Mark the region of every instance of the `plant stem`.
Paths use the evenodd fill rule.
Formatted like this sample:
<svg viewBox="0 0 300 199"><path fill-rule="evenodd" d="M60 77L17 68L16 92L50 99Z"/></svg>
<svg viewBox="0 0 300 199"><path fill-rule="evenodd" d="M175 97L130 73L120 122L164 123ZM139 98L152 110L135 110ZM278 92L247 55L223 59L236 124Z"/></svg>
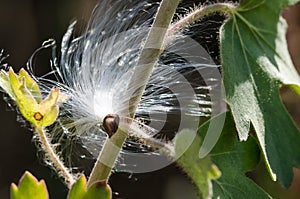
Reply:
<svg viewBox="0 0 300 199"><path fill-rule="evenodd" d="M121 122L120 126L115 134L110 138L106 140L98 157L97 162L94 167L88 182L88 187L90 187L95 181L100 180L107 180L109 176L122 147L123 144L127 137L127 133L130 127L130 120L124 118ZM160 141L151 137L147 137L139 133L132 136L137 136L137 140L138 139L145 144L149 145L156 148L169 157L173 157L174 151L172 145Z"/></svg>
<svg viewBox="0 0 300 199"><path fill-rule="evenodd" d="M234 5L227 3L219 3L199 8L201 9L196 10L177 22L170 26L170 24L180 0L163 0L159 8L152 26L149 32L143 47L139 58L128 87L128 94L134 87L135 89L132 96L129 101L129 112L126 117L134 118L135 113L137 106L140 101L145 89L147 83L149 79L161 53L163 52L166 41L166 37L175 33L183 28L188 26L202 17L219 11L221 12L230 13L235 7ZM128 128L130 128L130 122L123 122L122 126L122 121L116 133L107 139L99 155L88 181L88 188L95 182L99 180L108 180L112 169L116 161L124 143L127 137ZM156 141L151 139L145 139L145 142L152 144L158 147L162 147L162 143Z"/></svg>
<svg viewBox="0 0 300 199"><path fill-rule="evenodd" d="M156 14L154 22L149 32L144 45L141 51L140 56L129 84L128 88L137 88L129 102L130 105L129 110L129 117L133 118L138 104L141 98L151 74L154 67L157 62L159 56L163 50L164 41L167 31L177 7L179 3L179 0L163 0L160 5ZM121 128L119 127L116 133L112 137L107 139L99 155L88 181L88 187L90 187L95 181L100 180L108 180L112 169L122 147L127 137L127 132L126 128ZM139 82L138 87L137 86L137 82Z"/></svg>
<svg viewBox="0 0 300 199"><path fill-rule="evenodd" d="M143 94L147 83L152 73L153 69L156 64L161 53L163 52L165 43L164 43L167 31L170 25L170 24L180 0L163 0L161 4L155 17L155 20L150 30L142 50L136 67L134 71L128 87L131 88L136 88L136 89L131 98L129 102L130 107L129 108L129 116L134 119L134 114Z"/></svg>
<svg viewBox="0 0 300 199"><path fill-rule="evenodd" d="M172 24L168 31L168 35L172 35L177 32L190 25L207 15L212 14L217 12L228 13L226 14L231 14L232 12L236 7L234 4L230 3L216 3L209 5L205 6L201 6L200 8L195 10L187 15L183 18L176 22L177 23Z"/></svg>
<svg viewBox="0 0 300 199"><path fill-rule="evenodd" d="M105 180L107 181L111 173L111 171L122 148L123 144L125 141L127 137L127 133L126 133L120 128L119 127L117 131L111 138L107 138L100 152L96 162L89 178L87 186L89 187L95 182L101 180Z"/></svg>
<svg viewBox="0 0 300 199"><path fill-rule="evenodd" d="M40 127L36 127L35 130L36 133L38 133L41 145L42 145L42 147L45 151L45 153L48 159L50 160L54 167L58 172L65 180L69 188L71 188L71 187L75 181L74 177L72 175L64 165L63 163L58 156L54 151L49 141L44 128Z"/></svg>

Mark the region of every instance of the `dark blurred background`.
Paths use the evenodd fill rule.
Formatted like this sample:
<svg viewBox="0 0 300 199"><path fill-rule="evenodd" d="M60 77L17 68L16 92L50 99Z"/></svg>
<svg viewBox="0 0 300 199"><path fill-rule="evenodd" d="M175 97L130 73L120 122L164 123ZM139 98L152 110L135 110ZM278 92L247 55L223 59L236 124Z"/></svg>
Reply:
<svg viewBox="0 0 300 199"><path fill-rule="evenodd" d="M54 38L59 43L65 31L72 20L77 19L86 21L98 0L0 0L0 49L4 49L6 54L10 55L5 61L17 70L21 67L24 67L29 58L36 49L41 46L42 42L50 38ZM4 100L0 99L0 199L4 199L9 198L9 188L11 182L17 183L22 174L27 170L34 174L38 179L45 179L52 199L63 199L67 193L67 190L56 175L48 167L44 165L42 160L38 159L35 145L32 141L32 133L27 127L16 121L18 117L15 111L12 111ZM138 175L132 175L124 173L113 175L111 180L112 188L119 194L115 194L115 198L131 199L136 198L150 199L151 198L163 199L172 198L171 193L177 190L185 192L192 189L188 184L188 180L184 178L175 166L171 166L162 170L148 174ZM293 184L288 190L284 190L281 186L274 182L270 181L263 164L260 164L254 172L249 175L266 189L270 194L276 198L299 198L300 192L300 171L295 169L295 176ZM289 44L289 48L295 65L300 69L300 4L284 11L283 16L288 20L289 28L287 36ZM285 87L282 91L282 97L286 105L299 127L300 125L300 99L290 90ZM43 74L48 70L49 60L45 59L47 61L40 61L37 67L37 72ZM190 199L195 198L192 194ZM45 57L50 56L45 53Z"/></svg>

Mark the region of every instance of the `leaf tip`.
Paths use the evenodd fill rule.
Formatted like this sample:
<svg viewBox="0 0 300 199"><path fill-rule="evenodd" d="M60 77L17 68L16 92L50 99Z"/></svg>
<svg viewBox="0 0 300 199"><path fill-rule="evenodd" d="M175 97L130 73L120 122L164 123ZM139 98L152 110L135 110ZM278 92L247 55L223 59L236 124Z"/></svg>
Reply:
<svg viewBox="0 0 300 199"><path fill-rule="evenodd" d="M12 192L16 192L18 189L17 185L15 183L11 183L11 190Z"/></svg>

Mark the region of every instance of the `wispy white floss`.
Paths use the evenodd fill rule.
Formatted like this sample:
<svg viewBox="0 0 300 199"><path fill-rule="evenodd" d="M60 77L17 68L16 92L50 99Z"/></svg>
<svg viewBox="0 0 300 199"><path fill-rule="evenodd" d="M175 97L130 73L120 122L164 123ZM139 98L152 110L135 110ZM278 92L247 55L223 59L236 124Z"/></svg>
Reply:
<svg viewBox="0 0 300 199"><path fill-rule="evenodd" d="M84 146L93 156L97 156L106 137L106 133L101 129L101 123L107 114L119 114L122 118L130 106L129 101L132 96L128 94L128 89L134 91L142 83L136 82L135 88L128 88L129 83L141 49L151 24L157 6L146 2L130 3L120 0L113 3L107 0L103 0L95 9L85 32L77 38L73 38L73 30L76 25L75 21L70 26L62 40L60 61L55 66L52 73L56 74L57 80L49 80L45 77L37 79L46 93L51 86L57 86L68 96L68 100L61 106L60 113L57 123L53 127L50 133L54 136L56 131L63 127L62 137L79 136ZM187 54L183 56L182 51L192 49L192 45L187 47L184 34L177 33L168 40L166 48L152 74L137 110L134 124L136 129L143 129L150 137L165 128L163 124L161 129L157 129L155 125L145 125L151 123L166 123L170 125L169 130L176 132L177 115L183 113L192 117L210 116L211 96L205 94L212 88L208 86L201 80L201 76L196 71L215 66L205 58L196 58L202 62L196 64L185 60L193 55ZM184 95L184 86L187 82L192 86L195 92L194 96ZM189 80L184 83L177 73ZM188 106L180 107L180 100L185 102ZM211 79L210 81L218 83L216 79ZM168 118L175 118L171 123ZM137 131L132 134L136 136ZM175 54L178 50L179 55ZM61 140L57 137L56 141Z"/></svg>

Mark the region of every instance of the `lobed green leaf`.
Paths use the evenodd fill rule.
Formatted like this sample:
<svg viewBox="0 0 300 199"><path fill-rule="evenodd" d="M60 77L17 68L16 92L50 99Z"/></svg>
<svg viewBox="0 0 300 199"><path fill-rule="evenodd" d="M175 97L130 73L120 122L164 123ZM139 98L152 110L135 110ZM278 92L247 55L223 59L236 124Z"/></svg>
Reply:
<svg viewBox="0 0 300 199"><path fill-rule="evenodd" d="M31 174L29 172L25 172L25 173L21 178L18 186L13 183L12 182L11 189L11 199L49 199L49 198L46 186L44 181L43 180L39 181Z"/></svg>
<svg viewBox="0 0 300 199"><path fill-rule="evenodd" d="M288 50L285 35L287 26L285 21L280 15L283 8L299 1L293 0L244 0L241 4L232 14L232 18L228 20L221 30L221 54L224 73L224 82L226 93L226 100L230 107L233 115L240 140L247 140L249 133L250 126L253 125L255 131L268 169L273 179L278 180L286 187L290 186L293 176L292 166L300 167L300 134L294 123L283 105L279 95L279 89L283 84L292 86L299 95L300 93L300 78L293 65Z"/></svg>
<svg viewBox="0 0 300 199"><path fill-rule="evenodd" d="M200 194L204 198L211 198L213 194L212 188L212 184L211 180L220 177L221 174L217 167L213 164L209 156L204 157L206 158L200 159L198 155L202 141L202 139L198 136L194 134L196 133L186 129L177 134L174 141L175 145L175 154L182 154L182 156L177 159L177 163L190 178L191 178L198 189ZM192 144L186 149L186 143L189 143L190 140L193 140Z"/></svg>
<svg viewBox="0 0 300 199"><path fill-rule="evenodd" d="M20 70L19 74L15 73L11 67L8 72L1 70L0 73L0 86L16 103L23 117L36 127L45 127L51 125L56 119L58 115L59 111L59 104L65 101L67 98L65 95L61 94L59 88L53 88L50 92L48 96L42 101L42 95L40 89L38 85L29 75L24 69Z"/></svg>
<svg viewBox="0 0 300 199"><path fill-rule="evenodd" d="M194 139L192 144L177 161L199 190L201 194L202 198L220 198L224 199L241 198L258 198L263 199L271 197L259 187L250 179L244 174L248 171L253 170L260 160L260 150L255 140L251 137L245 142L239 142L232 115L229 113L223 113L213 118L212 118L201 126L198 131L198 136L195 137L193 132L188 130L184 130L177 135L175 139L175 152L180 154L182 149L184 149L184 143L188 143L190 139ZM219 118L224 118L226 114L225 122L222 133L215 146L209 155L201 159L199 157L199 150L201 145L201 141L206 136L211 136L208 134L210 126L216 122L223 121Z"/></svg>
<svg viewBox="0 0 300 199"><path fill-rule="evenodd" d="M245 142L239 142L236 131L233 119L231 114L227 113L225 122L223 130L221 136L218 141L216 145L210 154L211 159L218 167L222 173L222 176L220 178L213 180L213 198L231 199L234 198L260 198L258 199L272 198L259 187L250 179L246 177L245 173L254 169L258 163L260 159L260 153L259 148L255 140L251 137ZM211 121L209 121L200 127L199 132L203 137L207 131ZM220 115L211 120L218 120L218 117L224 117Z"/></svg>

